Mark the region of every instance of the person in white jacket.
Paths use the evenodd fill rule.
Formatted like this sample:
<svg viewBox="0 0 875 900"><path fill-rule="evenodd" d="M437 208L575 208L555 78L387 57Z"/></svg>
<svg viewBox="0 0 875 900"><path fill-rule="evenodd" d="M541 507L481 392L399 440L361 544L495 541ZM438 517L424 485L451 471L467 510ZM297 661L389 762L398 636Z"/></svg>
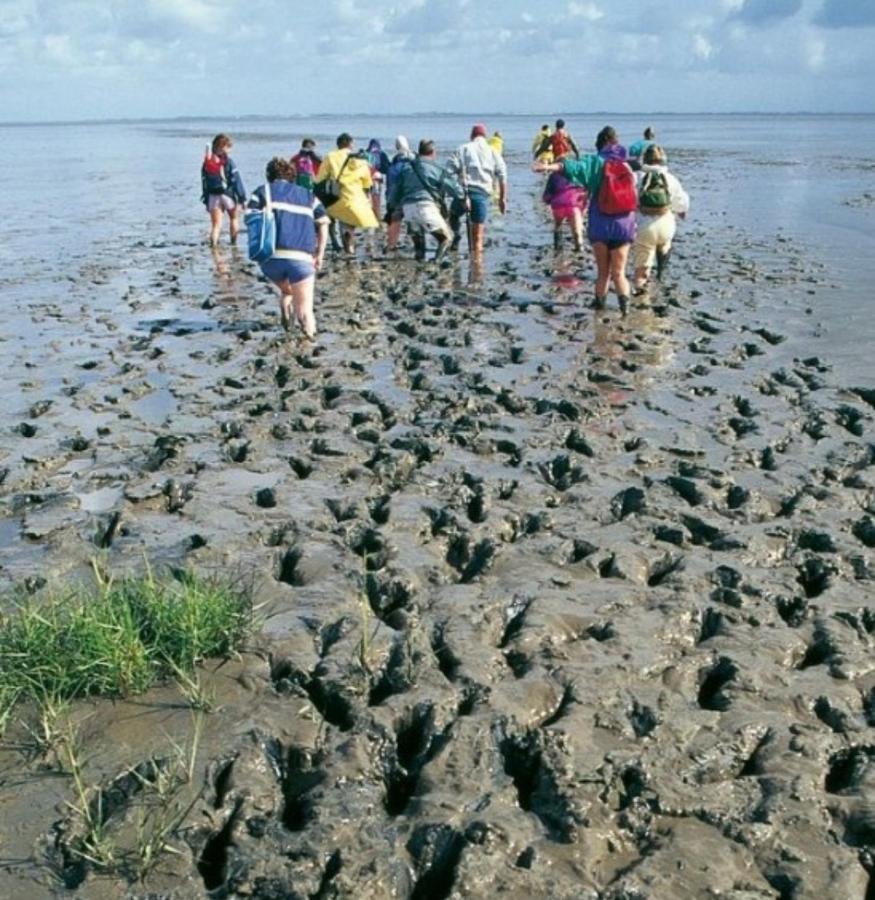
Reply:
<svg viewBox="0 0 875 900"><path fill-rule="evenodd" d="M676 230L676 215L684 219L689 209L689 197L678 179L668 171L665 152L660 146L653 144L645 150L641 170L637 173L639 196L639 206L636 238L632 248L634 275L633 294L638 295L644 294L654 258L657 266L657 279L661 279L667 265L672 243Z"/></svg>

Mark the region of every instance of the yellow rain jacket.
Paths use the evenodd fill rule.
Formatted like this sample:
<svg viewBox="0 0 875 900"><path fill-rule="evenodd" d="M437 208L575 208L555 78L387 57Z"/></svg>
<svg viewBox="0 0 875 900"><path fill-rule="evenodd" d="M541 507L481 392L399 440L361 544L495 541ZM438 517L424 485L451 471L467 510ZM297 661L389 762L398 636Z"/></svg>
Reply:
<svg viewBox="0 0 875 900"><path fill-rule="evenodd" d="M533 155L536 155L536 161L543 162L552 163L554 160L552 149L547 150L542 153L538 154L538 150L546 137L550 137L551 133L550 128L539 130L533 141L532 148Z"/></svg>
<svg viewBox="0 0 875 900"><path fill-rule="evenodd" d="M319 168L315 181L320 182L330 178L338 179L341 187L341 198L327 209L331 217L353 227L372 228L379 227L370 199L366 192L373 185L369 163L365 159L353 158L343 167L350 153L348 147L330 152L323 160Z"/></svg>
<svg viewBox="0 0 875 900"><path fill-rule="evenodd" d="M504 140L500 133L496 132L486 141L495 150L498 155L503 155Z"/></svg>

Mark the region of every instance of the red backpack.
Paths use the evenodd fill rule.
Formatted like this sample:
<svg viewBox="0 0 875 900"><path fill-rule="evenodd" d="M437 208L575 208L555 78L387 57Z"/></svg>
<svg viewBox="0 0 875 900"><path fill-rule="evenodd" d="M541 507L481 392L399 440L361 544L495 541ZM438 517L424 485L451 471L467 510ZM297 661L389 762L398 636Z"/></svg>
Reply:
<svg viewBox="0 0 875 900"><path fill-rule="evenodd" d="M565 133L558 131L551 136L550 141L554 159L558 160L572 152L572 149L570 141Z"/></svg>
<svg viewBox="0 0 875 900"><path fill-rule="evenodd" d="M638 200L635 176L628 164L620 160L610 159L605 161L598 196L599 210L606 215L617 215L624 214L637 210Z"/></svg>

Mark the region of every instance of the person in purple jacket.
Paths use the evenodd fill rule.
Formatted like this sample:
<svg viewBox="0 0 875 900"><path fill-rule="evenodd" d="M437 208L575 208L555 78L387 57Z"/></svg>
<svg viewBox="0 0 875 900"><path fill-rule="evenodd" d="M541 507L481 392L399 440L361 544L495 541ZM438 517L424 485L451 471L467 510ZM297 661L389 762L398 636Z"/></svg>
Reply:
<svg viewBox="0 0 875 900"><path fill-rule="evenodd" d="M633 173L626 162L627 150L620 145L614 128L607 126L599 132L595 144L597 153L583 156L578 160L566 158L556 163L536 162L532 167L535 172L561 172L570 183L586 188L589 196L589 215L587 233L596 260L597 274L593 306L601 310L606 304L608 289L611 281L617 294L621 312L625 314L629 304L630 286L625 273L629 250L635 238L637 196ZM613 161L621 165L611 167L612 172L619 170L620 179L629 178L622 186L629 194L630 208L623 212L609 213L602 210L602 198L600 194L607 164Z"/></svg>
<svg viewBox="0 0 875 900"><path fill-rule="evenodd" d="M328 231L328 216L323 206L311 191L295 183L296 169L289 161L274 157L267 165L266 174L276 227L276 246L273 256L260 264L263 273L280 290L280 309L282 325L286 331L290 331L292 311L306 338L313 340L317 331L313 308L315 274L322 266ZM249 208L262 209L266 203L265 186L260 186L253 194L248 204Z"/></svg>
<svg viewBox="0 0 875 900"><path fill-rule="evenodd" d="M587 196L586 189L573 184L560 172L553 172L548 178L542 198L544 203L550 205L554 221L553 241L555 250L561 249L561 225L567 221L572 232L575 250L579 252L582 248L583 222L583 212L586 208Z"/></svg>

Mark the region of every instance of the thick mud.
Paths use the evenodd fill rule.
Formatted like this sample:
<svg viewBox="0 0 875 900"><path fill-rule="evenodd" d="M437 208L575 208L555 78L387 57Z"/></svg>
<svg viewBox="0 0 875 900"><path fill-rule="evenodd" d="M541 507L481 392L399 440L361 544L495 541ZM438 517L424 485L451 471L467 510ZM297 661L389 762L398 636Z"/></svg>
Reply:
<svg viewBox="0 0 875 900"><path fill-rule="evenodd" d="M191 809L167 859L140 885L78 861L70 779L10 746L3 753L3 896L335 898L728 898L873 898L875 826L875 387L871 378L838 376L818 349L817 306L829 292L828 276L782 236L764 241L709 223L689 228L676 248L670 278L627 315L589 310L591 262L547 251L548 236L495 231L486 273L470 272L467 260L420 268L408 261L335 262L319 284L317 344L282 337L270 288L237 255L219 250L212 285L197 272L206 249L145 241L135 251L134 276L108 262L74 276L68 300L32 306L54 357L41 366L26 347L9 341L11 391L0 441L2 579L38 591L46 579L84 577L95 554L120 570L153 561L254 576L266 620L264 641L241 660L209 670L219 709L206 718ZM155 774L149 760L190 728L190 713L169 687L133 702L84 704L75 711L87 736L87 772L118 801L105 814L109 831L131 829L132 795ZM118 306L96 315L85 300L96 283Z"/></svg>

